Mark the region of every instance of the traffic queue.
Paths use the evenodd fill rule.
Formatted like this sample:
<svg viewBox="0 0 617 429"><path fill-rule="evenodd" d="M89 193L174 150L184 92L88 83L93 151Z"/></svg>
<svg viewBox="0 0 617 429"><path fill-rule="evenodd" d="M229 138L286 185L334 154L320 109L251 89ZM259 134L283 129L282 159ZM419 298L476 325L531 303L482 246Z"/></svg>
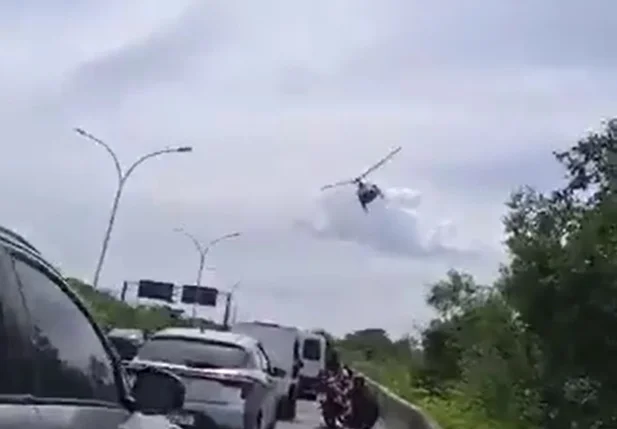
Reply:
<svg viewBox="0 0 617 429"><path fill-rule="evenodd" d="M263 322L243 322L232 325L228 330L194 328L167 328L144 337L131 330L112 330L107 335L119 354L127 373L127 384L132 384L132 374L148 369L169 372L177 376L184 386L184 400L181 406L167 412L166 417L181 428L194 429L223 427L233 429L274 429L278 421L292 421L296 416L297 400L315 397L321 386L321 375L326 363L326 341L321 335L296 328ZM152 388L152 402L156 405L161 393Z"/></svg>
<svg viewBox="0 0 617 429"><path fill-rule="evenodd" d="M207 429L275 429L278 421L296 421L298 400L322 391L324 385L318 376L326 364L326 341L322 336L293 327L263 322L246 322L225 326L199 327L170 327L151 334L129 328L104 331L72 285L49 263L38 249L13 231L0 227L0 341L0 364L0 394L3 410L0 414L0 427L43 429ZM350 410L335 422L355 427L353 403ZM341 389L344 398L354 398L348 391Z"/></svg>

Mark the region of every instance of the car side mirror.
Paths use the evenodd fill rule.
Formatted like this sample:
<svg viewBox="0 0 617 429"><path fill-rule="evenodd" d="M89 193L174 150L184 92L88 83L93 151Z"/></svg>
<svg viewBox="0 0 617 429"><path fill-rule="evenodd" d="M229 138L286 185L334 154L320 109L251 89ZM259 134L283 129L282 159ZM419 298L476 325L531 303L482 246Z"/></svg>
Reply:
<svg viewBox="0 0 617 429"><path fill-rule="evenodd" d="M279 378L283 378L287 375L286 371L281 368L277 367L273 367L271 368L270 369L270 374L275 377Z"/></svg>
<svg viewBox="0 0 617 429"><path fill-rule="evenodd" d="M145 367L136 371L132 374L134 378L132 385L132 395L135 401L136 409L145 414L168 414L183 407L184 403L186 390L184 384L181 379L172 373L162 369L150 367Z"/></svg>

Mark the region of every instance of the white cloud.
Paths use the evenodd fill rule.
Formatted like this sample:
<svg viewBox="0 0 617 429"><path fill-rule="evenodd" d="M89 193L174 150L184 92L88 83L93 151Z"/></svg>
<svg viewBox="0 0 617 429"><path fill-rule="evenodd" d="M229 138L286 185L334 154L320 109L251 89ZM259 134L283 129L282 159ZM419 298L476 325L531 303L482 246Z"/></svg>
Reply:
<svg viewBox="0 0 617 429"><path fill-rule="evenodd" d="M427 221L420 216L420 193L408 188L384 188L385 198L376 200L368 206L369 212L365 213L360 207L353 188L346 191L337 191L325 194L319 199L318 210L313 219L299 222L299 226L305 228L317 237L353 242L390 256L421 258L429 257L462 259L473 256L473 249L462 248L452 243L455 227L449 219Z"/></svg>
<svg viewBox="0 0 617 429"><path fill-rule="evenodd" d="M109 142L127 164L145 152L172 144L193 145L194 154L161 158L139 168L125 190L102 280L106 287L118 288L123 280L146 277L183 282L193 279L197 255L171 231L182 225L205 240L234 229L247 232L241 240L219 248L210 255L221 285L242 279L239 314L343 330L379 325L398 333L431 315L423 303L425 284L440 277L451 266L471 270L484 280L490 279L500 258L502 204L511 188L525 182L548 189L561 177L549 151L571 144L585 130L617 111L616 50L608 41L615 36L615 2L599 1L591 8L574 1L523 1L507 3L484 0L433 2L391 0L290 1L268 0L252 3L237 0L161 2L132 1L82 2L69 9L60 1L45 3L4 2L0 7L0 84L4 102L0 106L0 124L3 134L0 180L3 224L23 230L68 273L91 277L115 186L112 164L101 149L77 137L70 129L80 125ZM401 155L373 178L389 192L389 200L373 204L369 216L361 211L350 189L318 196L319 186L351 173L397 144L405 147ZM345 307L336 301L355 299Z"/></svg>

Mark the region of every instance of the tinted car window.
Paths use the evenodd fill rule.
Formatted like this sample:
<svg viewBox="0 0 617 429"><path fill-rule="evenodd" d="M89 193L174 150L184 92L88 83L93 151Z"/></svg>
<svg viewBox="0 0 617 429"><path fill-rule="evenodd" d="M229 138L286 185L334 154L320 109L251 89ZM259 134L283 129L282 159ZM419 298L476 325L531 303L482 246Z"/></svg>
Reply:
<svg viewBox="0 0 617 429"><path fill-rule="evenodd" d="M302 355L304 359L309 360L319 360L321 357L321 342L316 339L306 339L303 344L303 348Z"/></svg>
<svg viewBox="0 0 617 429"><path fill-rule="evenodd" d="M256 354L260 362L260 368L265 371L268 371L271 365L267 356L260 347L256 350Z"/></svg>
<svg viewBox="0 0 617 429"><path fill-rule="evenodd" d="M254 353L249 353L246 368L253 369L261 369L261 364L258 358L258 356Z"/></svg>
<svg viewBox="0 0 617 429"><path fill-rule="evenodd" d="M31 347L29 321L22 296L19 289L7 255L0 247L0 395L34 394L34 377L36 376Z"/></svg>
<svg viewBox="0 0 617 429"><path fill-rule="evenodd" d="M110 402L118 402L118 394L113 365L110 357L90 322L71 298L41 266L18 255L14 255L12 260L17 279L24 297L28 313L32 322L32 337L36 362L39 369L36 395L48 398L89 399Z"/></svg>
<svg viewBox="0 0 617 429"><path fill-rule="evenodd" d="M245 368L249 365L250 357L249 353L242 348L234 344L196 340L186 338L170 337L157 337L148 341L142 346L138 352L137 357L144 360L151 360L202 368Z"/></svg>

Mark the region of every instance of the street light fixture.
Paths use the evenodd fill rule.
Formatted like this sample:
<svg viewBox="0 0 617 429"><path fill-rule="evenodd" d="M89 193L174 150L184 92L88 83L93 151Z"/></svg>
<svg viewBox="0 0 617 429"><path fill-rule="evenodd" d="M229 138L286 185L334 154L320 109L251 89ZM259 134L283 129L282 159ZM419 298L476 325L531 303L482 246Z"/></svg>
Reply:
<svg viewBox="0 0 617 429"><path fill-rule="evenodd" d="M204 244L198 240L195 236L191 234L182 228L175 228L173 232L181 233L191 240L199 255L199 264L196 279L196 285L201 287L203 271L205 266L206 256L212 247L221 242L229 239L236 238L242 235L240 232L236 232L225 234ZM194 321L196 318L196 311L197 303L194 303L192 311L192 317Z"/></svg>
<svg viewBox="0 0 617 429"><path fill-rule="evenodd" d="M192 152L192 147L188 146L183 146L161 149L143 155L134 162L124 171L117 155L109 145L100 139L80 128L75 128L74 131L81 136L99 145L105 149L112 158L115 168L117 176L117 188L115 193L109 218L93 280L93 288L97 288L100 276L108 248L119 204L126 182L138 166L148 160L162 155L174 153L185 153Z"/></svg>

